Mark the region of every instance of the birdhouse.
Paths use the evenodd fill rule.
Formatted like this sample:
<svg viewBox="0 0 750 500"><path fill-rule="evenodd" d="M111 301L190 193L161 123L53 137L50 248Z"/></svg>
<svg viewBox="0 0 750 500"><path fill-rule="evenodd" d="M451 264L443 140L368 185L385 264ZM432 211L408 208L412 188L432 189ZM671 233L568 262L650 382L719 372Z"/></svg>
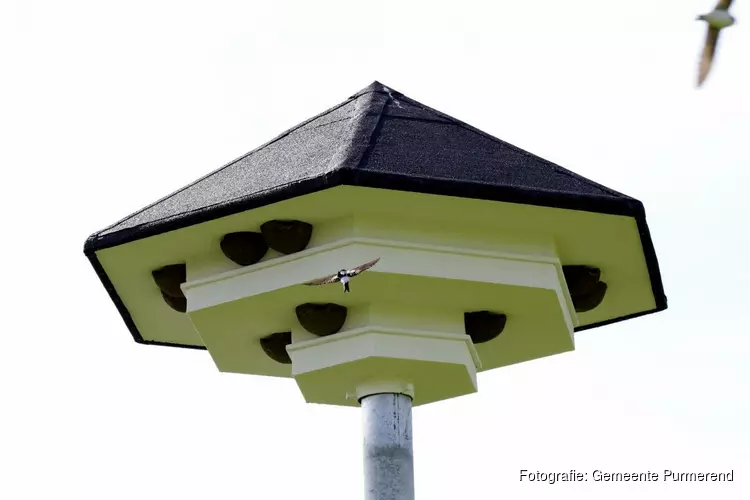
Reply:
<svg viewBox="0 0 750 500"><path fill-rule="evenodd" d="M240 158L88 238L84 250L136 343L207 350L221 372L294 378L307 401L354 407L364 395L385 392L409 393L415 406L476 392L477 373L574 350L574 333L663 310L667 305L643 207L639 201L573 173L375 82L345 101L291 129Z"/></svg>

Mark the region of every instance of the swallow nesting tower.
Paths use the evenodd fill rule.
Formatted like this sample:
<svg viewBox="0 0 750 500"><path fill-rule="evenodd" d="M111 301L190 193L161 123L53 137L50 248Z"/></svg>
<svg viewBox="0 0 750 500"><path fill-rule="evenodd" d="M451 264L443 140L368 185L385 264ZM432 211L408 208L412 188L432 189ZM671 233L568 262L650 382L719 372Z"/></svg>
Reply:
<svg viewBox="0 0 750 500"><path fill-rule="evenodd" d="M504 142L376 82L341 103L192 184L88 238L84 251L137 343L206 349L220 371L294 378L307 402L364 407L366 498L413 498L410 407L476 392L478 372L573 350L575 332L666 309L666 301L642 203ZM377 264L351 280L351 294L338 285L303 286L308 282L378 259Z"/></svg>

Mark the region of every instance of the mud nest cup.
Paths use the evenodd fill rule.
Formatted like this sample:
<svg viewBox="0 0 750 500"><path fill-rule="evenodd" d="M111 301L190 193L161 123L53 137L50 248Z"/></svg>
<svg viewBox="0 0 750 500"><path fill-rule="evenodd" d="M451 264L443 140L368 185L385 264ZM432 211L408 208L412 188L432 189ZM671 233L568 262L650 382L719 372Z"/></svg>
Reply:
<svg viewBox="0 0 750 500"><path fill-rule="evenodd" d="M304 329L313 334L322 337L337 333L344 325L347 315L347 308L343 306L333 303L315 304L317 303L305 303L296 307L295 311L300 324Z"/></svg>
<svg viewBox="0 0 750 500"><path fill-rule="evenodd" d="M292 335L290 331L288 332L280 332L274 333L260 339L260 343L261 347L268 357L281 364L291 364L291 359L285 347L292 343Z"/></svg>
<svg viewBox="0 0 750 500"><path fill-rule="evenodd" d="M179 286L186 281L186 264L180 263L165 266L152 271L152 278L159 289L162 297L166 304L176 311L182 313L186 312L187 306L187 299Z"/></svg>
<svg viewBox="0 0 750 500"><path fill-rule="evenodd" d="M507 316L502 313L498 313L486 311L464 312L464 322L466 334L470 336L474 344L478 344L490 341L499 336L503 331L507 322Z"/></svg>
<svg viewBox="0 0 750 500"><path fill-rule="evenodd" d="M151 273L156 284L162 292L172 297L185 297L179 285L186 281L186 264L182 263L165 266L154 270Z"/></svg>
<svg viewBox="0 0 750 500"><path fill-rule="evenodd" d="M293 220L270 220L261 225L261 232L265 240L269 247L283 254L292 254L305 249L310 241L313 229L312 225L303 221Z"/></svg>
<svg viewBox="0 0 750 500"><path fill-rule="evenodd" d="M574 305L576 312L587 312L597 307L603 300L608 288L606 282L601 281L601 271L598 267L583 265L564 265L563 271L570 295Z"/></svg>
<svg viewBox="0 0 750 500"><path fill-rule="evenodd" d="M256 263L262 259L267 252L269 247L261 233L245 231L246 232L239 232L227 233L222 239L220 245L222 251L225 256L237 264L243 266L248 266Z"/></svg>

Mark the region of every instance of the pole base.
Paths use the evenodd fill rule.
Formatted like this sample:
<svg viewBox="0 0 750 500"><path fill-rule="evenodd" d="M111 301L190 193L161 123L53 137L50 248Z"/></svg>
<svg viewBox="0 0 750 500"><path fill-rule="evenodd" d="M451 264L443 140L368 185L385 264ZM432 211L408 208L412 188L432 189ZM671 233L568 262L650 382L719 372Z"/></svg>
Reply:
<svg viewBox="0 0 750 500"><path fill-rule="evenodd" d="M392 382L371 382L358 385L354 394L348 393L346 394L347 399L356 399L360 404L362 399L368 396L379 394L402 394L408 396L413 402L414 396L414 387L412 383Z"/></svg>

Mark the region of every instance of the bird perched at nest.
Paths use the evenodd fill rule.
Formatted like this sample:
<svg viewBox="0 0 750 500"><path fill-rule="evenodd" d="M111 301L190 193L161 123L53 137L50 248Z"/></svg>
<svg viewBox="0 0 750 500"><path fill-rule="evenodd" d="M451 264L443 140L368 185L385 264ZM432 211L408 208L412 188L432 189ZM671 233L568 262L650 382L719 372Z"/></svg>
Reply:
<svg viewBox="0 0 750 500"><path fill-rule="evenodd" d="M379 262L380 258L378 258L349 270L343 269L334 274L318 279L305 283L305 285L311 286L315 286L329 284L339 282L343 283L344 292L350 292L350 287L349 285L350 279L373 267L373 266Z"/></svg>
<svg viewBox="0 0 750 500"><path fill-rule="evenodd" d="M733 25L736 19L728 12L733 0L719 0L714 10L709 13L698 16L696 20L705 21L708 26L706 38L700 62L697 86L700 87L707 77L711 69L715 54L720 32L723 29Z"/></svg>

